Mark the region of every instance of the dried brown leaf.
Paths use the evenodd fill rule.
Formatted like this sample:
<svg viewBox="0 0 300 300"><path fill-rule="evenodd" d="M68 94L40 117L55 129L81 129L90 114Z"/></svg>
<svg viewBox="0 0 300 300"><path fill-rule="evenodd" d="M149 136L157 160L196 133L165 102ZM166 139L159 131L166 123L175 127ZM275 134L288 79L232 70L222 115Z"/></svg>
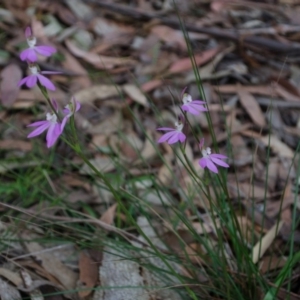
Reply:
<svg viewBox="0 0 300 300"><path fill-rule="evenodd" d="M232 72L229 70L222 70L215 72L214 71L219 63L224 57L227 54L231 52L235 49L235 45L231 45L231 46L225 49L219 53L208 63L204 66L199 69L199 73L201 74L201 79L203 80L207 79L225 77L223 76L227 76ZM188 83L196 81L196 77L194 71L192 70L185 80L185 83Z"/></svg>
<svg viewBox="0 0 300 300"><path fill-rule="evenodd" d="M270 145L270 146L274 152L283 157L293 158L294 156L294 151L288 146L277 138L277 136L273 135L269 136L260 137L260 141L262 141L266 146Z"/></svg>
<svg viewBox="0 0 300 300"><path fill-rule="evenodd" d="M220 220L218 219L217 218L214 222L210 219L208 219L204 221L206 222L201 223L199 222L194 222L192 225L195 230L199 235L206 234L217 231L217 228L220 228Z"/></svg>
<svg viewBox="0 0 300 300"><path fill-rule="evenodd" d="M91 64L95 67L99 69L110 69L115 67L116 66L125 66L134 64L137 62L134 60L129 58L115 57L110 57L96 54L91 52L87 52L79 48L70 40L66 40L65 42L68 48L72 53L74 55L83 59L87 62Z"/></svg>
<svg viewBox="0 0 300 300"><path fill-rule="evenodd" d="M253 95L244 90L242 86L238 86L238 93L240 101L242 105L245 109L254 123L260 127L264 127L266 124L265 118L263 113L259 105Z"/></svg>
<svg viewBox="0 0 300 300"><path fill-rule="evenodd" d="M161 184L166 185L170 184L170 183L172 180L174 175L173 170L172 163L171 163L174 156L173 154L167 154L165 155L164 156L164 161L165 161L161 168L159 170L158 175L158 179Z"/></svg>
<svg viewBox="0 0 300 300"><path fill-rule="evenodd" d="M254 247L252 251L252 260L254 264L256 264L264 254L271 245L277 235L281 229L284 223L285 222L281 221L278 223L274 224L272 228L262 237Z"/></svg>
<svg viewBox="0 0 300 300"><path fill-rule="evenodd" d="M142 150L144 144L138 137L134 132L130 132L123 137L121 137L117 134L115 134L111 135L109 139L109 143L117 155L122 159L126 161L132 162L138 159L140 151Z"/></svg>
<svg viewBox="0 0 300 300"><path fill-rule="evenodd" d="M282 86L278 84L274 84L274 88L277 94L284 99L288 101L298 102L299 104L300 100L300 97L289 92Z"/></svg>
<svg viewBox="0 0 300 300"><path fill-rule="evenodd" d="M91 6L84 3L84 1L78 0L65 0L65 2L72 11L78 18L82 20L89 21L93 18L94 14L94 11Z"/></svg>
<svg viewBox="0 0 300 300"><path fill-rule="evenodd" d="M149 107L149 105L146 97L141 91L138 87L132 84L126 84L122 86L125 93L132 99L138 103L144 106L145 107Z"/></svg>
<svg viewBox="0 0 300 300"><path fill-rule="evenodd" d="M190 58L186 58L179 60L172 65L171 66L169 70L169 74L174 74L190 70L193 66ZM200 66L206 63L212 59L221 49L220 47L215 47L217 48L210 49L205 51L200 54L196 54L194 57L197 66Z"/></svg>
<svg viewBox="0 0 300 300"><path fill-rule="evenodd" d="M25 161L21 163L19 162L7 162L5 161L0 163L0 174L5 173L14 169L18 169L22 168L33 167L41 164L41 162L39 161L29 161L27 162Z"/></svg>
<svg viewBox="0 0 300 300"><path fill-rule="evenodd" d="M299 96L300 98L300 90L297 86L296 83L293 82L293 73L290 78L291 79L287 79L283 77L279 77L278 79L278 76L274 78L274 81L278 83L280 85L286 90L290 93L296 96ZM292 73L294 72L292 71L291 71Z"/></svg>
<svg viewBox="0 0 300 300"><path fill-rule="evenodd" d="M71 290L75 288L78 277L78 275L65 265L50 252L45 251L45 249L35 242L26 242L25 244L27 249L28 249L32 256L39 260L44 269L60 281L61 284L66 288ZM24 234L24 240L30 240L31 238L27 236Z"/></svg>
<svg viewBox="0 0 300 300"><path fill-rule="evenodd" d="M244 140L241 136L236 134L232 136L231 140L233 152L234 164L237 166L244 166L251 163L253 159L251 151L246 146L246 144Z"/></svg>
<svg viewBox="0 0 300 300"><path fill-rule="evenodd" d="M102 133L93 135L92 140L89 146L91 149L95 150L102 147L106 147L108 146L107 139L107 135L105 134L100 134ZM101 130L98 131L101 132Z"/></svg>
<svg viewBox="0 0 300 300"><path fill-rule="evenodd" d="M101 265L99 269L99 278L102 287L111 287L108 289L97 289L92 300L123 300L128 299L149 300L151 299L146 289L136 288L127 288L130 287L142 287L144 284L144 279L140 273L139 264L131 259L124 259L124 255L132 255L132 253L128 253L126 249L117 250L115 246L113 247L106 246L105 248Z"/></svg>
<svg viewBox="0 0 300 300"><path fill-rule="evenodd" d="M259 268L261 273L264 274L267 272L269 272L276 269L281 269L286 263L287 259L284 257L278 257L274 255L263 257L259 266Z"/></svg>
<svg viewBox="0 0 300 300"><path fill-rule="evenodd" d="M125 126L124 122L121 122L121 115L120 111L115 111L114 113L103 121L98 124L89 127L87 131L88 133L93 134L100 134L108 136L123 129ZM97 141L100 142L100 140Z"/></svg>
<svg viewBox="0 0 300 300"><path fill-rule="evenodd" d="M117 203L114 204L107 209L103 214L100 219L103 223L104 222L109 225L112 225L114 220L116 210L117 206Z"/></svg>
<svg viewBox="0 0 300 300"><path fill-rule="evenodd" d="M140 153L140 155L141 157L135 161L135 164L146 162L144 161L149 162L158 155L157 152L156 148L154 147L152 142L147 138ZM150 137L151 137L151 132L149 131L147 131L147 136Z"/></svg>
<svg viewBox="0 0 300 300"><path fill-rule="evenodd" d="M149 81L145 83L141 86L141 90L144 92L150 92L155 89L159 87L163 84L163 81L161 80L156 79Z"/></svg>
<svg viewBox="0 0 300 300"><path fill-rule="evenodd" d="M179 152L176 157L177 163L180 168L184 168L185 169L188 164L187 161L192 162L194 160L192 147L191 147L189 143L186 143L184 153L183 152Z"/></svg>
<svg viewBox="0 0 300 300"><path fill-rule="evenodd" d="M20 100L24 100L28 101L32 103L32 105L35 105L35 102L38 101L44 102L46 101L44 96L42 94L38 88L37 89L25 90L21 90L18 97L18 103ZM66 94L62 91L58 89L54 90L56 91L51 92L51 97L55 98L59 103L63 102L65 100L66 96ZM13 107L15 108L15 104ZM15 103L16 105L17 103L17 102Z"/></svg>
<svg viewBox="0 0 300 300"><path fill-rule="evenodd" d="M171 206L172 204L171 200L170 199L166 194L153 189L146 189L146 190L141 192L139 195L142 200L152 205L161 205L165 207L166 206Z"/></svg>
<svg viewBox="0 0 300 300"><path fill-rule="evenodd" d="M17 98L19 91L18 82L21 80L22 76L22 72L19 66L15 64L10 64L4 68L1 73L1 82L0 86L1 94L1 102L3 106L7 107L11 107L14 103Z"/></svg>
<svg viewBox="0 0 300 300"><path fill-rule="evenodd" d="M27 152L32 150L32 143L27 141L17 140L3 140L1 141L0 142L0 149L5 150L18 150L22 151Z"/></svg>
<svg viewBox="0 0 300 300"><path fill-rule="evenodd" d="M280 214L283 221L284 220L285 222L285 224L290 224L292 219L286 218L288 219L284 219L283 215L284 215L284 212L290 210L291 203L292 205L294 201L294 197L293 196L291 197L283 198L283 200L276 200L278 201L273 200L269 200L266 202L265 209L265 213L267 217L271 219L274 218Z"/></svg>
<svg viewBox="0 0 300 300"><path fill-rule="evenodd" d="M67 70L73 71L76 74L80 74L80 76L77 76L73 78L73 83L77 84L78 86L78 90L82 88L87 88L91 86L92 84L90 78L89 80L89 75L86 69L80 64L78 60L62 47L60 47L60 53L61 51L64 55L64 60L62 63L63 67Z"/></svg>
<svg viewBox="0 0 300 300"><path fill-rule="evenodd" d="M57 7L57 13L59 18L65 23L69 25L74 25L77 21L77 19L73 13L63 5L59 3L55 3L55 4Z"/></svg>
<svg viewBox="0 0 300 300"><path fill-rule="evenodd" d="M89 160L89 161L98 171L103 172L109 172L115 169L115 167L113 162L110 158L106 157L97 157L97 158ZM86 174L84 175L90 174L88 175L95 174L95 173L89 166L88 164L84 164L80 170L80 174Z"/></svg>
<svg viewBox="0 0 300 300"><path fill-rule="evenodd" d="M111 21L106 18L105 18L98 17L94 18L90 25L92 29L93 29L95 33L102 37L104 42L108 41L110 42L115 39L118 43L123 36L124 38L124 35L130 35L135 31L132 27L119 24Z"/></svg>
<svg viewBox="0 0 300 300"><path fill-rule="evenodd" d="M106 99L111 97L115 97L119 95L121 89L117 85L113 85L99 84L101 85L97 85L84 89L83 89L74 94L74 96L80 103L85 104L83 103L91 104L93 101Z"/></svg>
<svg viewBox="0 0 300 300"><path fill-rule="evenodd" d="M261 95L266 96L275 96L275 94L274 89L270 86L261 86L257 85L259 86L243 86L243 91L253 94ZM240 85L222 85L220 86L214 86L214 88L217 92L227 94L236 94Z"/></svg>
<svg viewBox="0 0 300 300"><path fill-rule="evenodd" d="M159 37L159 39L168 44L168 45L175 46L179 47L182 51L186 49L186 44L182 31L173 29L168 26L162 25L156 25L151 28L151 33Z"/></svg>
<svg viewBox="0 0 300 300"><path fill-rule="evenodd" d="M30 298L36 300L44 300L44 297L39 289L36 287L35 286L38 282L38 280L34 282L29 273L25 270L21 270L20 273L22 277L24 284L25 288L30 290L29 292ZM44 283L43 281L40 282Z"/></svg>
<svg viewBox="0 0 300 300"><path fill-rule="evenodd" d="M36 273L45 278L48 279L49 283L57 288L61 288L62 287L58 279L52 275L46 270L40 264L35 262L31 260L22 260L24 261L20 261L20 265L24 267L29 267L29 268L34 270Z"/></svg>
<svg viewBox="0 0 300 300"><path fill-rule="evenodd" d="M253 237L253 225L251 221L245 216L237 216L237 220L239 224L240 228L240 231L243 237L246 241L250 243L252 241ZM255 234L255 231L254 232Z"/></svg>
<svg viewBox="0 0 300 300"><path fill-rule="evenodd" d="M80 298L83 299L88 296L93 292L93 289L97 282L98 278L98 267L97 263L92 260L87 254L82 251L80 254L79 261L79 274L80 286L83 290L79 291L78 293Z"/></svg>
<svg viewBox="0 0 300 300"><path fill-rule="evenodd" d="M24 285L22 279L18 273L12 271L5 268L0 268L0 276L3 277L15 285L16 287Z"/></svg>
<svg viewBox="0 0 300 300"><path fill-rule="evenodd" d="M21 300L22 298L18 290L14 287L1 278L0 279L0 296L1 300Z"/></svg>
<svg viewBox="0 0 300 300"><path fill-rule="evenodd" d="M271 158L269 159L269 163L266 169L262 174L262 179L265 180L265 178L268 178L268 186L268 190L271 192L275 192L276 187L278 178L279 166L278 158L276 156L275 158ZM268 173L268 177L267 176L267 171Z"/></svg>
<svg viewBox="0 0 300 300"><path fill-rule="evenodd" d="M262 187L256 184L251 183L247 182L241 182L243 183L239 183L238 188L239 186L239 195L244 198L254 198L260 200L265 198L266 197L270 197L270 193L268 191L267 192L265 187Z"/></svg>
<svg viewBox="0 0 300 300"><path fill-rule="evenodd" d="M83 188L85 191L90 192L91 190L91 186L89 182L83 180L78 176L77 178L77 176L73 174L74 175L69 175L65 174L59 178L59 181L63 183L64 186L77 187Z"/></svg>
<svg viewBox="0 0 300 300"><path fill-rule="evenodd" d="M226 0L213 0L210 5L211 10L214 12L219 13L224 12L224 10L225 10L227 6L230 1Z"/></svg>

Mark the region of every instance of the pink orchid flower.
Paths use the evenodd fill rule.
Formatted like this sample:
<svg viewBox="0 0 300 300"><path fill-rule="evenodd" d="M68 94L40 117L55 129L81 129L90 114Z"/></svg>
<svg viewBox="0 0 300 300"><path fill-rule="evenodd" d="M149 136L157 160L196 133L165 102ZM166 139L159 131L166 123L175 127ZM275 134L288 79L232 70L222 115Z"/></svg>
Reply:
<svg viewBox="0 0 300 300"><path fill-rule="evenodd" d="M38 127L30 133L27 137L32 138L37 136L41 134L46 130L48 130L46 135L47 147L49 148L53 146L62 132L61 125L57 120L57 115L54 113L47 113L46 116L46 120L42 121L35 122L31 124L30 124L26 127ZM55 100L52 100L53 105L55 108L58 113L58 108L57 104Z"/></svg>
<svg viewBox="0 0 300 300"><path fill-rule="evenodd" d="M72 96L71 102L67 105L65 107L63 111L64 115L65 115L62 122L61 127L62 132L64 128L66 124L66 123L71 116L75 114L80 108L81 106L79 102L73 97Z"/></svg>
<svg viewBox="0 0 300 300"><path fill-rule="evenodd" d="M177 121L179 122L175 122L175 129L173 128L164 127L160 128L156 128L158 129L156 130L169 131L162 136L161 137L158 141L158 143L161 143L167 141L168 144L173 144L179 141L182 143L185 141L186 137L184 133L182 133L182 132L184 125L181 121Z"/></svg>
<svg viewBox="0 0 300 300"><path fill-rule="evenodd" d="M208 109L204 107L205 101L197 100L193 100L190 94L186 93L184 93L185 89L184 89L182 93L182 98L183 104L180 108L184 111L186 111L194 115L198 115L201 112L208 111Z"/></svg>
<svg viewBox="0 0 300 300"><path fill-rule="evenodd" d="M218 170L217 165L223 167L228 168L229 166L228 164L223 161L223 159L227 159L228 157L224 155L220 154L212 154L211 152L211 148L207 147L206 149L202 149L204 144L204 139L202 138L199 145L203 156L199 161L199 165L204 169L207 167L210 170L215 173L218 173Z"/></svg>
<svg viewBox="0 0 300 300"><path fill-rule="evenodd" d="M55 86L54 85L49 79L42 75L43 74L60 74L60 72L46 71L40 71L37 66L37 65L32 64L34 65L29 65L29 69L31 73L32 74L28 76L19 81L18 85L19 87L23 85L24 84L26 84L27 87L30 88L34 87L37 83L39 81L41 85L48 89L53 91L55 90Z"/></svg>
<svg viewBox="0 0 300 300"><path fill-rule="evenodd" d="M37 57L37 53L39 54L47 57L52 55L52 54L56 52L56 48L49 46L36 46L36 37L33 36L32 32L30 27L27 27L25 31L25 36L27 40L27 43L29 47L21 52L20 57L21 60L24 61L26 60L30 62L36 62L38 58Z"/></svg>

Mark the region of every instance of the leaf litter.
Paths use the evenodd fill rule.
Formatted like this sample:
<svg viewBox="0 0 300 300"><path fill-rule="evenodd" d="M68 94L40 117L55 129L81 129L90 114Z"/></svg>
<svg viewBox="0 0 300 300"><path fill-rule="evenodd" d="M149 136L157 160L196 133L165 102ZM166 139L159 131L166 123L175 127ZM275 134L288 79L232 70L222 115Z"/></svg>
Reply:
<svg viewBox="0 0 300 300"><path fill-rule="evenodd" d="M188 194L194 203L201 221L192 221L193 229L213 246L216 242L214 234L220 229L219 218L215 224L207 217L210 204L205 194L193 185L192 177L183 166L184 157L174 155L170 146L164 145L158 148L156 128L164 122L171 125L176 116L172 107L177 104L180 92L188 83L190 93L199 98L192 65L181 29L173 6L165 1L139 1L131 5L120 5L118 1L97 2L76 0L50 4L47 0L34 4L18 1L14 4L4 1L0 26L6 33L0 54L1 70L1 112L0 169L1 181L9 187L13 175L33 172L34 168L47 169L49 164L44 159L50 155L46 150L38 152L36 141L26 139L27 131L25 127L36 113L44 112L44 99L38 90L20 90L13 82L18 81L25 72L24 65L15 62L14 57L22 47L21 31L30 21L38 39L54 44L60 53L47 64L66 72L53 77L59 87L52 95L63 107L73 94L82 105L79 138L89 151L89 162L110 177L110 181L122 191L127 190L123 200L129 204L137 197L143 200L153 221L153 225L138 212L134 212L134 218L143 231L161 251L167 251L166 243L176 244L172 226L163 233L158 230L164 218L173 214L172 208L185 204ZM257 2L211 1L197 6L204 12L200 16L195 14L195 3L185 2L182 12L195 56L195 64L204 83L206 100L210 111L220 147L232 146L231 164L238 175L238 184L232 167L229 171L227 183L231 202L241 201L243 209L237 211L237 219L242 229L243 238L250 242L253 235L256 243L252 251L252 261L259 264L262 274L284 267L286 257L277 246L289 239L293 207L299 212L296 171L298 162L293 160L300 134L299 37L295 11L299 11L299 4L285 0L276 4L266 1ZM57 299L76 298L62 291L78 289L78 296L82 299L165 299L178 299L172 289L163 289L158 275L144 266L150 264L165 268L160 260L138 257L136 252L129 250L120 251L112 244L101 246L102 260L95 262L83 249L78 256L75 250L73 264L54 256L50 248L35 241L51 233L53 240L72 235L70 224L60 219L51 224L46 216L41 219L29 209L38 207L41 195L35 196L22 208L23 190L14 188L14 197L5 194L13 203L13 207L1 206L6 224L26 240L17 247L10 243L6 244L9 256L1 261L0 278L0 299L21 299L20 291L33 299L42 299L44 291L63 293ZM119 233L138 248L147 249L148 243L142 236L131 232L128 220L118 206L114 197L101 181L90 181L91 173L90 167L71 153L62 141L57 147L51 176L58 188L54 196L59 198L66 187L70 196L65 196L66 210L58 207L51 212L51 205L47 204L42 208L48 217L67 218L79 214L100 220L106 231ZM205 252L199 241L186 239L185 251L199 270L204 263L197 254ZM188 137L185 154L196 167L199 150ZM116 289L92 291L109 285L142 287L135 289L125 289L123 295ZM191 276L190 267L182 263L173 266L179 273ZM192 120L193 129L200 122L204 137L208 135L207 120ZM87 238L85 233L70 244L82 247ZM227 262L231 261L233 256L229 243L224 243ZM21 226L11 223L18 213L23 216ZM295 247L299 250L300 232L295 228ZM175 229L183 235L189 231L182 224ZM186 218L195 218L195 212L185 209ZM14 258L18 263L12 269L6 262ZM37 237L31 221L41 226ZM155 180L166 188L157 193ZM230 141L224 124L223 118L231 131ZM29 16L33 9L39 14L35 19ZM127 168L120 173L118 160ZM159 287L156 292L146 288L152 285ZM173 277L168 285L179 284ZM102 231L96 231L91 236L103 235ZM127 184L133 177L136 184ZM33 150L38 159L29 155ZM204 179L205 173L196 170ZM204 274L200 279L209 282ZM295 285L293 291L299 291L299 287ZM280 212L282 221L277 223ZM0 231L4 238L7 231ZM236 268L232 262L231 271Z"/></svg>

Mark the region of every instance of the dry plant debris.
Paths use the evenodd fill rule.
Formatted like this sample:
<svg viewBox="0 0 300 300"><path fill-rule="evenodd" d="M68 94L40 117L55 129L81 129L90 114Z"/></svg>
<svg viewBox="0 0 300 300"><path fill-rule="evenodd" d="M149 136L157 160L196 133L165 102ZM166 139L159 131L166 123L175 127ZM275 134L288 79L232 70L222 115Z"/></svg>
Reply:
<svg viewBox="0 0 300 300"><path fill-rule="evenodd" d="M143 199L149 213L155 220L156 232L138 212L134 212L137 223L143 223L150 239L164 253L176 248L178 235L185 246L185 251L196 266L209 266L209 255L202 246L190 237L188 228L181 222L176 233L163 217L174 213L170 208L186 202L185 195L190 195L203 222L192 222L194 230L214 245L214 234L220 227L219 218L215 224L208 216L209 202L201 193L194 192L190 175L186 172L179 156L175 156L170 145L161 145L158 151L156 128L163 124L172 124L176 119L174 108L178 102L180 92L187 84L194 99L200 98L195 75L189 53L191 48L194 55L194 65L199 71L219 146L223 151L229 143L232 150L227 184L230 199L234 205L241 199L242 209L236 214L244 239L249 242L253 236L258 244L252 250L252 261L259 264L261 273L279 269L285 265L287 253L281 253L282 246L289 238L292 225L292 208L299 217L300 204L297 196L299 181L297 174L299 155L293 161L300 136L300 2L291 0L269 1L233 1L219 0L197 1L121 1L114 0L16 1L2 0L0 10L0 36L3 47L0 51L1 78L0 87L0 180L3 185L0 207L1 218L0 231L4 247L1 251L0 272L0 296L2 300L21 299L24 295L32 299L47 299L44 294L53 294L51 299L148 299L179 299L179 295L169 289L153 290L145 287L160 285L160 278L145 267L150 259L142 259L127 249L122 253L111 245L103 245L86 253L84 249L88 239L102 239L113 233L139 248L147 249L149 243L130 228L127 218L118 206L112 193L104 187L101 180L90 180L91 168L74 154L65 142L59 140L54 153L42 146L41 140L27 140L27 124L46 113L45 101L38 89L19 88L16 84L26 73L25 64L16 60L24 44L23 29L30 24L40 42L55 46L59 50L53 58L42 60L40 66L45 69L62 73L51 77L58 87L52 95L63 108L73 94L82 105L76 120L80 141L86 150L93 166L110 175L112 186L120 186L128 202ZM208 145L212 145L207 119L200 117L190 121L195 130L199 124ZM192 163L199 155L199 150L188 134L186 154ZM107 285L144 287L124 290L124 294L119 294L117 289L100 290ZM169 190L158 193L150 176L154 176ZM178 272L188 277L193 275L187 267L178 265ZM299 251L300 229L295 228L295 248ZM299 299L300 285L295 284L291 299ZM92 225L96 228L89 238L82 231ZM27 184L18 185L15 174L23 178L29 178ZM233 256L229 242L224 246L230 262ZM31 191L31 182L38 186L42 176L45 184ZM198 282L209 284L209 278L201 274ZM192 220L194 211L187 209L184 215ZM190 39L187 47L182 23ZM93 250L102 254L96 259L92 256ZM161 267L161 261L153 259L151 263ZM26 189L30 190L31 199L25 199ZM285 299L285 291L281 290L278 299ZM232 261L230 272L236 272L236 266ZM200 259L199 253L208 257L207 262ZM119 176L121 162L126 170ZM78 236L72 232L73 224L78 230ZM32 176L35 168L39 170L39 176ZM44 159L52 157L52 166ZM66 240L70 246L64 254ZM169 194L177 196L177 203ZM263 240L257 240L263 232ZM281 222L277 222L281 211ZM203 177L202 170L196 170Z"/></svg>

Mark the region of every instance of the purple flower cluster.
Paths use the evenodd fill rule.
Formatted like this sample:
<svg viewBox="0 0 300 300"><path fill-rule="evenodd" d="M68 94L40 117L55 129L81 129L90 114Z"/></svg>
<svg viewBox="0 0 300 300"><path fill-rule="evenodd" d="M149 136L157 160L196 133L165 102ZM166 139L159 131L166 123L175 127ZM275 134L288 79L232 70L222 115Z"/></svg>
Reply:
<svg viewBox="0 0 300 300"><path fill-rule="evenodd" d="M64 116L61 123L58 122L57 116L59 112L57 102L52 98L52 104L54 108L55 106L56 111L51 113L46 113L46 120L42 121L38 121L31 124L26 127L38 127L30 133L27 137L32 138L37 136L41 134L47 130L46 140L48 148L52 147L55 143L60 135L61 135L68 120L72 115L80 109L80 103L73 98L72 97L71 103L64 108L63 112Z"/></svg>
<svg viewBox="0 0 300 300"><path fill-rule="evenodd" d="M186 140L186 137L184 133L182 133L182 130L184 126L184 125L180 120L177 122L175 122L175 125L176 129L165 127L157 128L157 130L168 131L170 131L169 132L163 135L158 141L158 143L161 143L167 141L169 145L170 144L173 144L179 141L182 143Z"/></svg>
<svg viewBox="0 0 300 300"><path fill-rule="evenodd" d="M230 166L222 160L227 159L227 156L220 154L212 154L211 152L211 148L207 147L206 149L203 148L204 144L204 139L203 137L200 141L200 142L199 146L203 157L199 160L199 164L203 169L207 167L210 170L215 173L218 173L217 165L227 168Z"/></svg>
<svg viewBox="0 0 300 300"><path fill-rule="evenodd" d="M30 75L26 77L19 81L18 86L23 86L21 85L26 84L27 87L30 88L34 87L37 83L38 82L43 86L48 89L52 91L56 90L54 85L49 79L42 75L43 74L58 74L58 72L46 71L41 71L39 70L37 65L35 64L29 64L29 69L31 73Z"/></svg>
<svg viewBox="0 0 300 300"><path fill-rule="evenodd" d="M50 46L36 46L37 39L33 34L31 28L27 27L25 31L25 36L28 44L28 48L22 51L19 58L23 61L27 61L30 73L30 75L25 77L19 81L18 86L26 85L28 88L32 88L38 83L45 88L54 92L56 86L46 77L42 74L59 74L59 72L45 71L40 71L39 67L36 63L38 59L38 54L48 57L55 53L56 49ZM36 127L28 136L28 138L32 138L41 134L47 130L46 139L48 149L53 146L59 137L61 135L68 120L76 112L80 109L80 103L72 97L70 104L68 104L62 112L64 117L60 123L59 118L59 111L57 102L53 99L51 101L52 111L46 114L46 120L34 122L26 127Z"/></svg>
<svg viewBox="0 0 300 300"><path fill-rule="evenodd" d="M18 84L20 86L24 84L29 88L34 87L38 81L41 85L50 90L55 90L55 86L49 79L41 74L58 74L58 72L46 71L41 71L36 63L38 59L37 54L48 57L55 53L56 49L51 46L36 46L37 38L33 36L31 28L27 27L25 31L25 36L28 44L28 48L22 51L19 58L23 61L27 61L29 68L31 74L21 80Z"/></svg>
<svg viewBox="0 0 300 300"><path fill-rule="evenodd" d="M208 147L205 149L203 148L204 144L204 139L201 139L199 146L203 157L199 161L199 166L204 169L207 167L209 170L215 173L218 173L218 169L217 166L228 168L230 166L222 160L227 159L227 156L220 154L212 154L210 148ZM168 132L161 136L157 143L167 142L169 144L173 144L177 142L183 143L186 139L186 135L182 132L184 127L184 122L179 120L179 121L175 123L175 128L163 127L157 129L157 130L168 131ZM181 110L187 113L194 115L198 115L202 112L205 112L209 110L205 106L206 102L201 100L193 100L190 94L185 93L185 88L181 94L183 105L181 106Z"/></svg>
<svg viewBox="0 0 300 300"><path fill-rule="evenodd" d="M205 101L197 100L192 100L192 96L186 93L183 93L182 100L183 104L181 107L182 110L190 113L194 115L198 115L201 112L207 111L207 108L204 107L205 103L206 105Z"/></svg>

